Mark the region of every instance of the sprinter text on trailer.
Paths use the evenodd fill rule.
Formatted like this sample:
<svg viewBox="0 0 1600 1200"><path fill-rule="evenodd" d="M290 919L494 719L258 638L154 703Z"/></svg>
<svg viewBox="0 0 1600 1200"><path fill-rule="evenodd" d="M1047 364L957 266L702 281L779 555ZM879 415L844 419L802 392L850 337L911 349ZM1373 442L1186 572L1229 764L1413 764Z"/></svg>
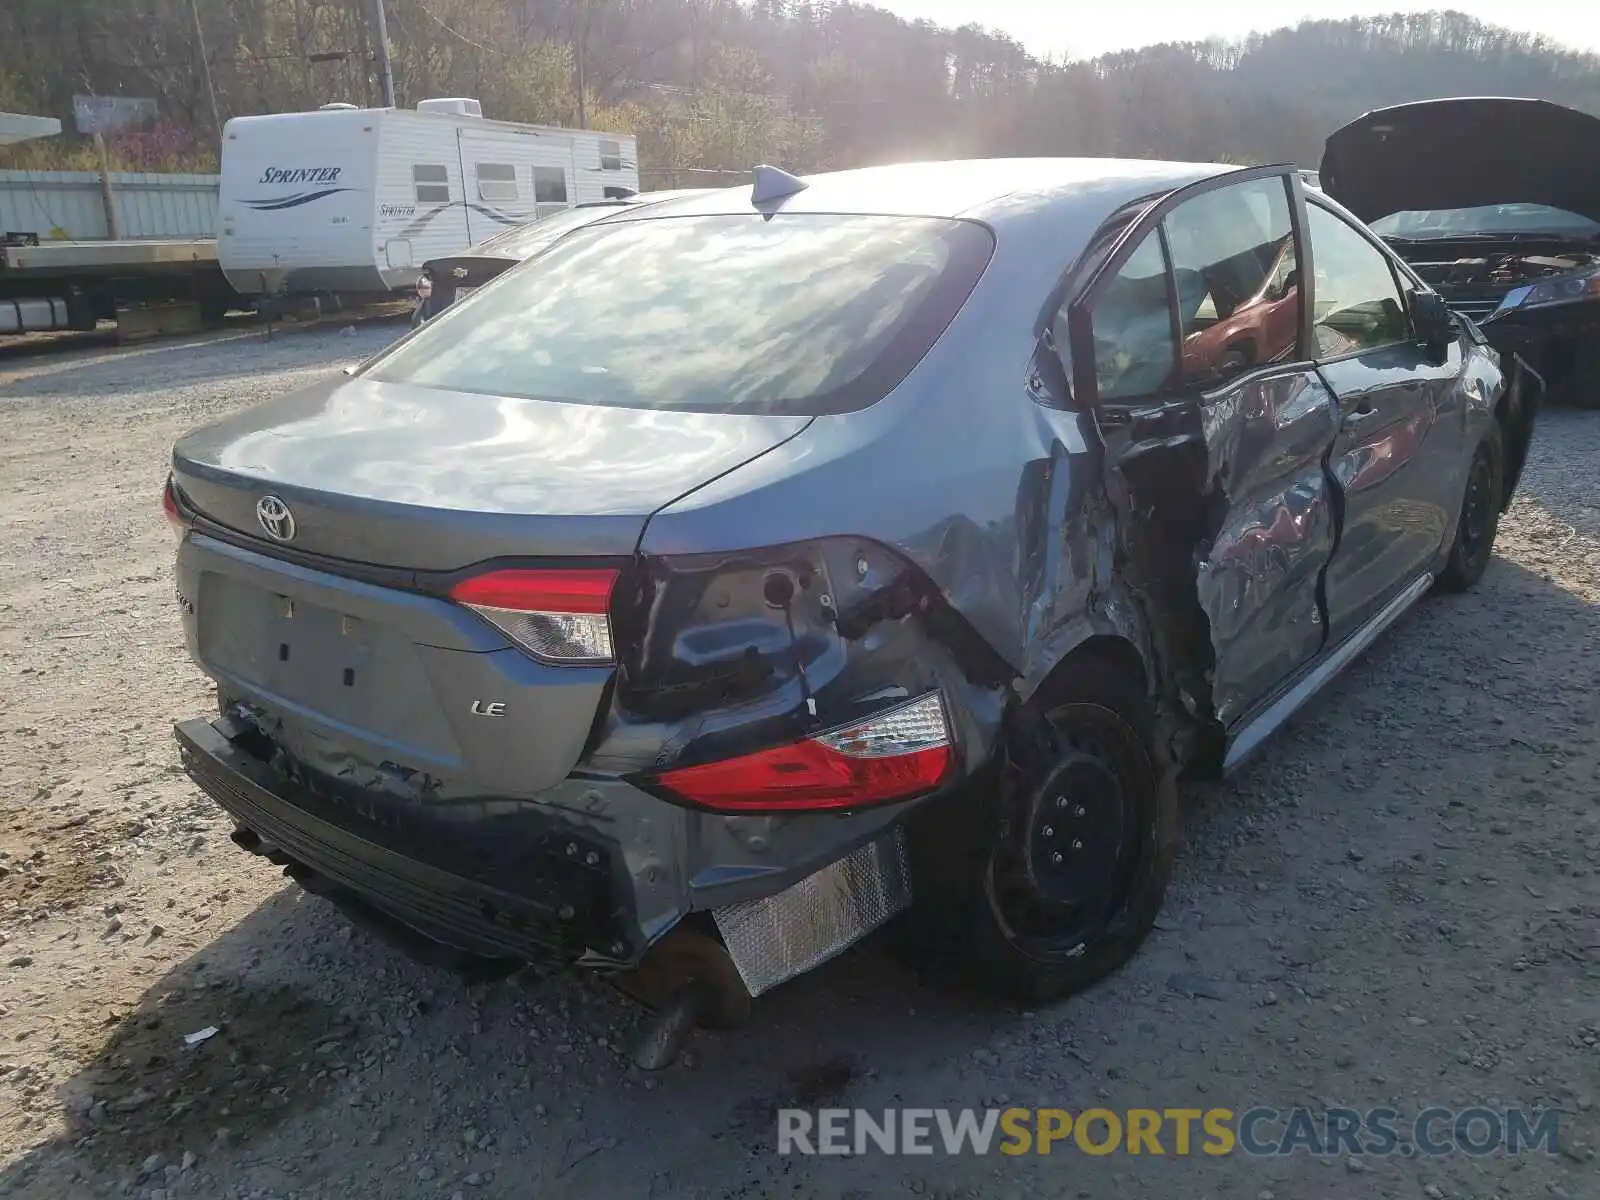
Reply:
<svg viewBox="0 0 1600 1200"><path fill-rule="evenodd" d="M235 118L226 125L223 146L218 255L229 283L244 296L323 293L358 295L398 291L413 286L420 263L466 249L500 232L585 201L628 195L639 190L636 144L631 136L484 120L476 100L431 100L412 110L329 106L318 111Z"/></svg>

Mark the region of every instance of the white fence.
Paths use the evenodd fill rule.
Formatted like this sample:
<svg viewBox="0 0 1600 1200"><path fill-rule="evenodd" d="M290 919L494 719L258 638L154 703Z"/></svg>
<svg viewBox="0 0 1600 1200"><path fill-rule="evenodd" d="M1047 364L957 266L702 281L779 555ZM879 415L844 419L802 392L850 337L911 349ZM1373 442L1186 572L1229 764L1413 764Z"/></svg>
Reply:
<svg viewBox="0 0 1600 1200"><path fill-rule="evenodd" d="M41 242L54 239L93 240L109 238L99 175L92 172L43 172L0 170L0 233L36 233ZM215 175L120 173L111 176L124 238L207 238L216 236L220 177Z"/></svg>

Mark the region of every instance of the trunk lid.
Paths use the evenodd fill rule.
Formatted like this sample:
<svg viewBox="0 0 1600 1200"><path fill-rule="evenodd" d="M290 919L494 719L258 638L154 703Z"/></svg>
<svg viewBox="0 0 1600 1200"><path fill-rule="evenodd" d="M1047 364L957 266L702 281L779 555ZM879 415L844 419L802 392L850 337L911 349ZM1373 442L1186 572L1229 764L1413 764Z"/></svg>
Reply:
<svg viewBox="0 0 1600 1200"><path fill-rule="evenodd" d="M418 297L423 319L431 319L516 265L521 260L490 254L468 252L463 254L427 261L421 270L432 289L425 299Z"/></svg>
<svg viewBox="0 0 1600 1200"><path fill-rule="evenodd" d="M489 396L375 381L357 376L325 382L253 408L184 437L173 450L174 480L190 505L202 515L259 543L336 559L413 571L451 571L496 558L631 556L651 513L800 433L808 417L660 411ZM272 537L257 509L272 496L291 514Z"/></svg>
<svg viewBox="0 0 1600 1200"><path fill-rule="evenodd" d="M423 270L432 281L435 299L441 309L460 297L461 293L481 287L518 263L520 259L489 254L467 252L459 255L431 260L424 265Z"/></svg>
<svg viewBox="0 0 1600 1200"><path fill-rule="evenodd" d="M191 536L179 548L176 579L189 655L217 684L231 711L241 706L266 737L326 785L375 791L415 805L531 795L560 782L578 763L612 676L612 668L544 664L509 644L503 635L473 613L448 599L378 586L298 566L214 538Z"/></svg>
<svg viewBox="0 0 1600 1200"><path fill-rule="evenodd" d="M649 517L668 503L761 455L806 428L809 418L670 412L504 398L377 382L358 377L314 386L191 434L174 447L172 474L184 508L244 537L208 537L205 522L179 548L177 584L190 654L277 746L326 785L376 789L415 804L532 795L559 784L578 764L615 672L611 664L544 662L421 574L510 559L516 567L610 565L633 554ZM293 518L291 536L270 537L257 507L270 496Z"/></svg>
<svg viewBox="0 0 1600 1200"><path fill-rule="evenodd" d="M1328 136L1319 172L1322 189L1362 219L1370 222L1397 212L1475 208L1506 204L1539 204L1600 220L1600 119L1544 100L1480 97L1430 100L1371 111Z"/></svg>

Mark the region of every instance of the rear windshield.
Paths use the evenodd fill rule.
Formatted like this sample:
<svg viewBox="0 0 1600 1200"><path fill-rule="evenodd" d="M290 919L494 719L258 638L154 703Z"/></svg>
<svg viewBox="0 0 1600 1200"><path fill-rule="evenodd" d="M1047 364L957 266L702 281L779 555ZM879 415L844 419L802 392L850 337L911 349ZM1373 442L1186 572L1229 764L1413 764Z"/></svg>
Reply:
<svg viewBox="0 0 1600 1200"><path fill-rule="evenodd" d="M1458 209L1432 210L1410 210L1388 215L1370 223L1370 227L1381 236L1416 239L1445 239L1470 235L1532 234L1585 239L1600 237L1600 224L1583 215L1544 205L1520 203Z"/></svg>
<svg viewBox="0 0 1600 1200"><path fill-rule="evenodd" d="M940 336L971 290L993 251L992 237L984 227L966 222L918 217L797 214L768 217L755 213L630 220L579 230L450 309L362 373L377 380L502 396L685 411L815 414L864 408L892 389Z"/></svg>

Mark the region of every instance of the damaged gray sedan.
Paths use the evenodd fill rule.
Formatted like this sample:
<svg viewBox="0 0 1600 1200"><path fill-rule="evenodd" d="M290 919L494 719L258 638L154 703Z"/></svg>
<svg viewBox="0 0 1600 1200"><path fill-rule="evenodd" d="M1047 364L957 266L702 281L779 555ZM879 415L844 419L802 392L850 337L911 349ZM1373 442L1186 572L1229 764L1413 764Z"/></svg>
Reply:
<svg viewBox="0 0 1600 1200"><path fill-rule="evenodd" d="M1468 588L1483 574L1531 432L1536 396L1418 277L1342 207L1306 189L1297 169L1078 159L904 165L798 178L761 168L753 185L606 215L495 280L356 370L186 436L175 448L165 504L179 536L177 587L190 653L217 684L219 715L177 725L186 770L236 821L235 841L413 948L470 963L568 962L613 972L643 998L701 1021L738 1020L757 996L893 920L904 950L1030 1002L1082 989L1133 955L1160 910L1178 840L1177 775L1228 772L1428 590Z"/></svg>

